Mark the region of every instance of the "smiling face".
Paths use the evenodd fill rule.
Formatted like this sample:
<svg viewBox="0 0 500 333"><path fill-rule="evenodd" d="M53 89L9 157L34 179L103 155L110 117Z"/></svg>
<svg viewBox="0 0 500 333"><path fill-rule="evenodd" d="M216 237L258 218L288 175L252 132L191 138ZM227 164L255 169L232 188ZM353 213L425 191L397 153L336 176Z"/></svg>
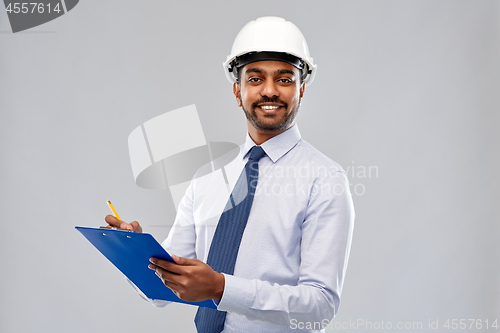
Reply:
<svg viewBox="0 0 500 333"><path fill-rule="evenodd" d="M260 144L268 139L281 133L293 126L305 88L305 84L300 82L300 71L292 65L281 61L260 61L248 64L241 69L240 82L235 83L233 89L238 105L242 107L247 118L249 133L253 140L258 144Z"/></svg>

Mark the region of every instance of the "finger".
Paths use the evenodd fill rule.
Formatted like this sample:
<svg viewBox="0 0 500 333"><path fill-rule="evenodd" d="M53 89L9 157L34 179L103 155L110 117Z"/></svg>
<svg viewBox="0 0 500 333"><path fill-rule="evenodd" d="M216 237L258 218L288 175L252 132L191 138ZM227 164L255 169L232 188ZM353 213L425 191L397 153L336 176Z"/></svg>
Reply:
<svg viewBox="0 0 500 333"><path fill-rule="evenodd" d="M116 218L116 217L112 215L108 215L105 217L105 221L111 226L115 227L120 228L122 223L124 223L124 222Z"/></svg>
<svg viewBox="0 0 500 333"><path fill-rule="evenodd" d="M180 298L180 296L179 292L171 288L167 285L166 286L170 288L175 295L179 298Z"/></svg>
<svg viewBox="0 0 500 333"><path fill-rule="evenodd" d="M121 221L120 227L119 228L123 229L127 229L133 231L134 231L132 226L128 223Z"/></svg>
<svg viewBox="0 0 500 333"><path fill-rule="evenodd" d="M150 258L150 262L156 266L163 268L163 269L177 274L181 274L182 272L182 266L177 265L176 263L172 263L172 262L156 258Z"/></svg>
<svg viewBox="0 0 500 333"><path fill-rule="evenodd" d="M168 281L164 281L164 285L170 289L178 298L182 298L180 296L180 294L176 289L178 286Z"/></svg>
<svg viewBox="0 0 500 333"><path fill-rule="evenodd" d="M132 228L131 230L135 232L142 233L142 228L139 223L140 222L134 221L130 223L130 225Z"/></svg>
<svg viewBox="0 0 500 333"><path fill-rule="evenodd" d="M149 269L156 271L158 269L162 269L166 271L167 271L166 269L160 266L158 266L152 263L151 262L148 266Z"/></svg>
<svg viewBox="0 0 500 333"><path fill-rule="evenodd" d="M171 256L174 260L176 264L184 266L193 266L201 264L203 264L200 260L196 259L190 259L182 257L179 257L175 255L171 255Z"/></svg>
<svg viewBox="0 0 500 333"><path fill-rule="evenodd" d="M165 271L167 271L176 275L180 275L180 274L173 272L170 270L164 268L160 266L158 266L152 263L151 262L148 266L149 269L156 271L157 269L161 269Z"/></svg>
<svg viewBox="0 0 500 333"><path fill-rule="evenodd" d="M105 220L110 226L123 229L127 229L133 231L134 231L134 228L128 223L120 220L114 216L112 215L107 215L105 218ZM135 220L134 222L136 222L138 226L138 224ZM142 232L142 227L141 230Z"/></svg>
<svg viewBox="0 0 500 333"><path fill-rule="evenodd" d="M166 287L168 287L176 296L180 298L179 296L179 292L174 289L175 287L175 285L172 285L170 282L166 281L164 283Z"/></svg>
<svg viewBox="0 0 500 333"><path fill-rule="evenodd" d="M177 274L168 271L158 266L155 266L155 273L164 283L168 282L172 284L173 285L179 286L181 277Z"/></svg>

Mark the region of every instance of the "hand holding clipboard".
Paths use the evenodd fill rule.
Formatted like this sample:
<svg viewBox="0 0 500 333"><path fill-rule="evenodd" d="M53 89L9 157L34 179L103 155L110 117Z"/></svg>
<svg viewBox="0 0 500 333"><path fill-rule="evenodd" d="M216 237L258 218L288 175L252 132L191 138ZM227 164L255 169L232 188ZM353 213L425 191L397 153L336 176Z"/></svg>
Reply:
<svg viewBox="0 0 500 333"><path fill-rule="evenodd" d="M224 276L214 271L206 264L199 260L175 257L175 261L151 235L146 233L130 232L135 229L143 231L138 222L127 223L109 214L105 219L110 226L102 228L96 228L76 227L88 240L150 299L165 300L207 307L216 308L215 304L211 298L220 300L224 287Z"/></svg>

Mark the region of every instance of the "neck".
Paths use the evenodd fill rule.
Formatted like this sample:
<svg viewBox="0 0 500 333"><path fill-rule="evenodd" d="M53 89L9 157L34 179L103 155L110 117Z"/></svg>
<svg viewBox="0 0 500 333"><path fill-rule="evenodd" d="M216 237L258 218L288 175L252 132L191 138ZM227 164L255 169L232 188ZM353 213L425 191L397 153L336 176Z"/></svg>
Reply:
<svg viewBox="0 0 500 333"><path fill-rule="evenodd" d="M284 132L293 126L293 124L289 127L282 130L276 131L265 131L259 130L252 126L252 124L248 121L247 120L248 128L248 132L251 138L255 143L256 145L260 145L266 141Z"/></svg>

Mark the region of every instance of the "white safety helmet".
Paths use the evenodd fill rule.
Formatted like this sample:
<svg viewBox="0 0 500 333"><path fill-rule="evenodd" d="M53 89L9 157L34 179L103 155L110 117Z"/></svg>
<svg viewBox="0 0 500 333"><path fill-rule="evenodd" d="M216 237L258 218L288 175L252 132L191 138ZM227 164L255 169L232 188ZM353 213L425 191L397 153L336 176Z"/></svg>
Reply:
<svg viewBox="0 0 500 333"><path fill-rule="evenodd" d="M271 60L283 61L291 64L298 68L302 71L302 81L309 85L314 79L317 67L313 62L313 58L309 54L309 50L305 39L301 32L293 23L278 17L262 17L246 24L237 35L232 47L231 53L223 64L224 69L228 80L232 83L237 82L238 78L237 69L244 66L249 63L258 61Z"/></svg>

